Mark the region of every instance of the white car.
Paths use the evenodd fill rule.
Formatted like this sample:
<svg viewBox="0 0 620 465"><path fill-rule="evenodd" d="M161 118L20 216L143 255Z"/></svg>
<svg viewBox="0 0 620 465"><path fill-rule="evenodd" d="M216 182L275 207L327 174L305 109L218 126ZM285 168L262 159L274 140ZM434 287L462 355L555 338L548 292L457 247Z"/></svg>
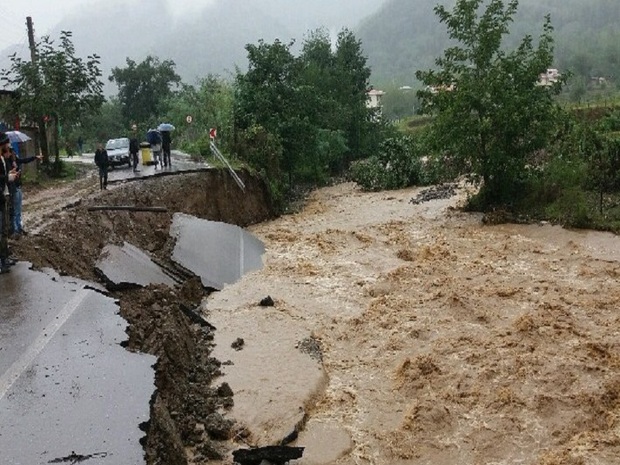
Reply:
<svg viewBox="0 0 620 465"><path fill-rule="evenodd" d="M116 139L111 139L107 141L105 148L107 152L110 166L120 166L126 164L131 167L131 160L129 148L130 148L130 143L129 138L118 138Z"/></svg>

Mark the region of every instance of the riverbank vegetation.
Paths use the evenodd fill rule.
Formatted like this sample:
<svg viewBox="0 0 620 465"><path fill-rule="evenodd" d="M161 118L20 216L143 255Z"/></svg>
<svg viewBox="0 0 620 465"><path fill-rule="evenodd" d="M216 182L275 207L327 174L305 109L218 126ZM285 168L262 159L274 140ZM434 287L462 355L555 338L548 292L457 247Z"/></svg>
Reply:
<svg viewBox="0 0 620 465"><path fill-rule="evenodd" d="M445 25L454 44L436 62L436 68L417 72L417 78L427 86L417 93L423 112L431 119L423 124L404 125L409 134L383 144L377 155L354 167L353 178L365 188L373 190L452 180L462 177L478 186L479 190L469 200L467 208L487 212L493 221L522 221L545 220L573 227L584 227L620 231L620 109L612 106L567 108L559 98L566 76L549 85L541 85L539 74L552 66L554 44L550 19L546 20L538 41L526 35L520 44L510 52L503 42L518 6L518 1L504 2L493 0L485 4L480 0L459 0L451 11L440 6L435 9L441 23Z"/></svg>

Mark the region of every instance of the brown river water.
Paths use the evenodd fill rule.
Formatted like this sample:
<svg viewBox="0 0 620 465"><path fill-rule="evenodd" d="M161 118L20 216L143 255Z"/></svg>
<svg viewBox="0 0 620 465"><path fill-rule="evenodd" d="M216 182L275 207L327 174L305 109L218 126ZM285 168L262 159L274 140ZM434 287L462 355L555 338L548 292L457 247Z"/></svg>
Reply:
<svg viewBox="0 0 620 465"><path fill-rule="evenodd" d="M276 331L253 339L265 351L274 340L297 341L304 332L316 339L321 347L324 378L312 377L313 393L305 403L306 427L332 431L322 445L323 458L298 463L402 465L407 464L620 464L620 238L611 234L585 231L570 231L551 225L483 225L480 215L461 212L456 208L466 195L414 205L410 201L420 189L363 194L351 183L318 190L301 212L249 228L266 245L265 267L208 298L205 312L221 327L238 328L239 335L256 333L262 321L277 321ZM295 383L278 375L288 364L295 365L297 355L264 357L245 366L258 393L262 384L295 394ZM277 302L274 308L264 309L255 304L268 294Z"/></svg>

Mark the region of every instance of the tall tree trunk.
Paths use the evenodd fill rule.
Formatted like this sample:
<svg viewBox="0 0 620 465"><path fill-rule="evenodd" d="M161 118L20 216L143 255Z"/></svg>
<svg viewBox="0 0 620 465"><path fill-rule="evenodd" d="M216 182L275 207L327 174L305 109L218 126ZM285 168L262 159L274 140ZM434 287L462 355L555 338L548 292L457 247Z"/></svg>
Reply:
<svg viewBox="0 0 620 465"><path fill-rule="evenodd" d="M49 163L49 150L46 125L45 121L43 117L39 117L37 121L38 127L39 142L41 151L41 155L43 156L43 161L45 164Z"/></svg>
<svg viewBox="0 0 620 465"><path fill-rule="evenodd" d="M59 176L61 172L61 165L59 151L59 125L58 116L54 114L52 122L52 153L54 156L54 169L53 171L56 176Z"/></svg>

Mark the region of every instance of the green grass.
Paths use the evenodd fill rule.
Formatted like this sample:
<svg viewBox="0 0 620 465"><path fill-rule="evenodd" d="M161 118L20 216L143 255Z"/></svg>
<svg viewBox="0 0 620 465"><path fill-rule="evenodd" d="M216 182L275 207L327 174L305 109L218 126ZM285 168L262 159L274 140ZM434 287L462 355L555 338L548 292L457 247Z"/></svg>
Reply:
<svg viewBox="0 0 620 465"><path fill-rule="evenodd" d="M398 124L397 127L400 132L407 134L414 134L418 132L422 129L428 126L432 122L432 117L424 115L424 116L417 115L402 119Z"/></svg>

